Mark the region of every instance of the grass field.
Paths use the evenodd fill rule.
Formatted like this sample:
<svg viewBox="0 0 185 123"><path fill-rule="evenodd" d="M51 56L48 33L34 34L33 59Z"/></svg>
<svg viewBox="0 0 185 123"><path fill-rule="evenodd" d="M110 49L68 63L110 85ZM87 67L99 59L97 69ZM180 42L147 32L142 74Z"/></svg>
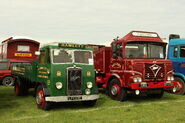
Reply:
<svg viewBox="0 0 185 123"><path fill-rule="evenodd" d="M29 96L23 97L16 97L12 87L6 87L0 86L0 122L3 123L13 122L14 123L36 123L34 122L43 123L185 123L185 96L176 95L165 93L163 99L155 99L149 98L145 96L135 96L129 97L128 101L122 102L112 100L104 94L100 93L100 98L97 102L96 106L91 108L87 108L83 107L80 103L56 103L52 110L48 111L43 111L37 108L34 97L30 94Z"/></svg>

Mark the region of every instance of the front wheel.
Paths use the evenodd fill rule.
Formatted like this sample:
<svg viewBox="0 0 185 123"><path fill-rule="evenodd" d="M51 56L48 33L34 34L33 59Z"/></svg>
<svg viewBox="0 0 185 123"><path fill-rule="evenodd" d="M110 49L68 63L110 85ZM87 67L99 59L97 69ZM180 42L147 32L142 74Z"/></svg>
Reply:
<svg viewBox="0 0 185 123"><path fill-rule="evenodd" d="M179 77L175 77L175 81L177 81L177 87L176 85L177 90L176 88L177 92L176 90L175 94L183 95L185 92L185 85L184 81L180 78Z"/></svg>
<svg viewBox="0 0 185 123"><path fill-rule="evenodd" d="M127 92L125 88L121 87L120 82L116 79L112 79L110 82L108 89L108 95L109 95L111 99L120 101L124 101L127 100Z"/></svg>
<svg viewBox="0 0 185 123"><path fill-rule="evenodd" d="M82 101L82 105L86 107L90 107L95 106L97 100L91 100L89 101Z"/></svg>
<svg viewBox="0 0 185 123"><path fill-rule="evenodd" d="M2 84L6 86L12 86L14 84L14 80L16 79L12 78L14 77L8 76L6 77L2 80Z"/></svg>
<svg viewBox="0 0 185 123"><path fill-rule="evenodd" d="M45 110L49 110L50 107L50 103L45 100L45 96L44 91L42 85L40 85L37 87L36 96L36 101L38 108Z"/></svg>

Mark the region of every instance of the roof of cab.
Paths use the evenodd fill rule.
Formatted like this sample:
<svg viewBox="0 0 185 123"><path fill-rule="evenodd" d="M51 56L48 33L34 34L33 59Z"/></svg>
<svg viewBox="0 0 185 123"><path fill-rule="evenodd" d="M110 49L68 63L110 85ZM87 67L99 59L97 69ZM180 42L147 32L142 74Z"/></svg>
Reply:
<svg viewBox="0 0 185 123"><path fill-rule="evenodd" d="M185 39L172 39L169 41L169 45L185 45Z"/></svg>
<svg viewBox="0 0 185 123"><path fill-rule="evenodd" d="M31 39L24 37L16 36L18 37L11 37L1 42L4 43L10 43L14 42L25 41L37 44L37 45L41 44L39 42L32 39Z"/></svg>
<svg viewBox="0 0 185 123"><path fill-rule="evenodd" d="M152 42L157 42L166 44L166 43L162 41L162 40L156 32L139 31L132 31L126 35L122 38L119 39L118 42L123 42L125 43L135 41L143 41L147 42L145 41Z"/></svg>

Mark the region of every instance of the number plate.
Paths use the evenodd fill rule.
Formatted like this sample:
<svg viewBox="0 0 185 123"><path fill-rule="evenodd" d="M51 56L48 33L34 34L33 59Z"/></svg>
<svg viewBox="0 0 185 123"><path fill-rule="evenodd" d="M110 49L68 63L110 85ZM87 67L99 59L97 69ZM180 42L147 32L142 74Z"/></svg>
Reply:
<svg viewBox="0 0 185 123"><path fill-rule="evenodd" d="M66 99L73 101L79 100L82 100L82 96L77 96L79 97L75 96L71 96Z"/></svg>

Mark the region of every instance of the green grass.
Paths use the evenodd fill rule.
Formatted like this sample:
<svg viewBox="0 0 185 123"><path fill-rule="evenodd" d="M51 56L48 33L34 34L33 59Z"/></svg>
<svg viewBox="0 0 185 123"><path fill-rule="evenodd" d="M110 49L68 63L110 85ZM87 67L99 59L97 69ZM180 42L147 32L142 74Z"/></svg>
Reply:
<svg viewBox="0 0 185 123"><path fill-rule="evenodd" d="M23 97L15 97L13 87L6 87L0 86L0 123L8 122L17 123L36 123L34 122L43 123L185 123L185 96L177 95L166 93L164 94L163 98L159 99L155 99L149 98L145 96L135 96L129 97L128 101L122 102L112 100L104 94L100 93L100 98L97 102L96 106L91 108L87 108L83 107L80 103L56 103L52 110L48 111L43 111L37 108L34 97L30 94L29 96Z"/></svg>

